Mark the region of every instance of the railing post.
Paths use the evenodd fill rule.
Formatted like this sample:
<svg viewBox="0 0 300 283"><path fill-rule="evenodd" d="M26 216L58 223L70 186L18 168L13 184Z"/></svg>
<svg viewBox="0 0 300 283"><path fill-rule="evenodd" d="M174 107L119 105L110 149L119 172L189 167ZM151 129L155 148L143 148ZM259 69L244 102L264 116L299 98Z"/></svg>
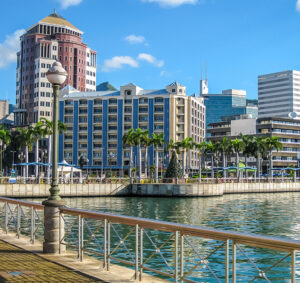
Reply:
<svg viewBox="0 0 300 283"><path fill-rule="evenodd" d="M291 283L295 283L296 281L295 271L296 257L296 252L295 250L291 252Z"/></svg>
<svg viewBox="0 0 300 283"><path fill-rule="evenodd" d="M59 253L60 255L62 251L61 247L62 243L61 244L62 240L62 214L60 210L59 212Z"/></svg>
<svg viewBox="0 0 300 283"><path fill-rule="evenodd" d="M139 279L138 278L139 259L139 254L138 256L139 248L139 227L138 223L135 227L135 280Z"/></svg>
<svg viewBox="0 0 300 283"><path fill-rule="evenodd" d="M35 240L35 208L33 207L31 207L31 243L34 244Z"/></svg>
<svg viewBox="0 0 300 283"><path fill-rule="evenodd" d="M106 269L107 267L107 219L105 219L104 222L104 241L103 252L104 254L103 253L104 261L103 268Z"/></svg>
<svg viewBox="0 0 300 283"><path fill-rule="evenodd" d="M175 234L175 262L174 279L176 283L178 282L178 258L179 248L178 241L179 235L179 231L176 231Z"/></svg>
<svg viewBox="0 0 300 283"><path fill-rule="evenodd" d="M140 242L140 266L139 281L142 281L143 265L143 228L140 228L140 240L139 238Z"/></svg>
<svg viewBox="0 0 300 283"><path fill-rule="evenodd" d="M9 205L6 201L5 204L5 231L7 235L8 231L8 213L9 209L8 205Z"/></svg>
<svg viewBox="0 0 300 283"><path fill-rule="evenodd" d="M228 238L225 242L225 283L229 283L229 270L230 266L229 255L230 246L229 248L229 242Z"/></svg>
<svg viewBox="0 0 300 283"><path fill-rule="evenodd" d="M184 236L181 232L180 237L180 281L181 283L184 282Z"/></svg>
<svg viewBox="0 0 300 283"><path fill-rule="evenodd" d="M235 283L236 283L236 245L234 241L232 243L232 282Z"/></svg>
<svg viewBox="0 0 300 283"><path fill-rule="evenodd" d="M81 219L81 215L78 215L78 258L80 261L81 257L81 237L82 239L81 231L82 233L81 224L82 224Z"/></svg>
<svg viewBox="0 0 300 283"><path fill-rule="evenodd" d="M110 225L111 225L109 221L108 220L107 227L107 271L109 271L110 265L111 247L110 246Z"/></svg>
<svg viewBox="0 0 300 283"><path fill-rule="evenodd" d="M80 246L80 254L79 258L82 263L83 259L83 251L84 235L84 217L81 216L80 221L80 226L81 230L80 235L81 233Z"/></svg>
<svg viewBox="0 0 300 283"><path fill-rule="evenodd" d="M20 225L21 219L20 206L21 205L17 204L17 237L20 238Z"/></svg>

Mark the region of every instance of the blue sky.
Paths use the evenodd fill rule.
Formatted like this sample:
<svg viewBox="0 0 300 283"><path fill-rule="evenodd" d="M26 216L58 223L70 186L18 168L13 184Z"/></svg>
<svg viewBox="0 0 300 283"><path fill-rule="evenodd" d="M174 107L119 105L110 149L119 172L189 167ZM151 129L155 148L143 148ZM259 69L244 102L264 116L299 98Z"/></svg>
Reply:
<svg viewBox="0 0 300 283"><path fill-rule="evenodd" d="M201 74L201 64L208 67L209 91L217 94L223 89L233 88L246 90L249 98L257 98L257 75L290 69L300 70L300 1L294 0L133 0L12 0L1 3L2 11L0 21L0 81L1 85L0 98L15 102L15 52L18 47L18 37L21 32L52 12L54 8L64 17L84 32L84 42L98 53L98 64L97 83L108 81L116 87L132 82L146 89L163 87L175 80L187 86L188 94L199 93L199 81Z"/></svg>

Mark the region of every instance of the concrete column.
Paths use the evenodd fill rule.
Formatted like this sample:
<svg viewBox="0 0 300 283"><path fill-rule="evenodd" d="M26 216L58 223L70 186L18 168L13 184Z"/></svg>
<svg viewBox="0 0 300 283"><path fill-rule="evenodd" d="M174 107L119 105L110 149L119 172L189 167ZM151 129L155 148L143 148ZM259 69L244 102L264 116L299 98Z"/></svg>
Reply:
<svg viewBox="0 0 300 283"><path fill-rule="evenodd" d="M52 254L57 254L59 251L59 207L64 206L65 202L61 200L47 200L43 202L44 208L44 236L43 249L43 253ZM64 233L64 224L62 220L61 222L61 237L63 237ZM62 245L62 250L60 251L64 252L65 250L65 245Z"/></svg>

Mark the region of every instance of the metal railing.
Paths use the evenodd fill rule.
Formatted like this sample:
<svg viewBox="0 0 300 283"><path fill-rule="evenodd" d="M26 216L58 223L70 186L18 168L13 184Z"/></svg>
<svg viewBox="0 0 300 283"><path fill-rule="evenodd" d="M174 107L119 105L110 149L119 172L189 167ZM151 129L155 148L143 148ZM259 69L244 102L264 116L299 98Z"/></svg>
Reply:
<svg viewBox="0 0 300 283"><path fill-rule="evenodd" d="M57 182L60 184L124 184L124 185L132 183L135 184L143 183L144 184L159 184L163 183L168 184L205 184L228 183L283 183L300 182L300 177L279 177L269 178L265 177L257 178L240 178L238 179L234 177L228 178L201 178L201 180L198 178L159 178L157 181L153 178L142 178L134 177L130 178L114 177L109 178L91 177L73 178L72 180L59 177ZM40 178L30 177L26 178L22 177L17 177L15 184L50 184L49 178ZM10 182L9 177L0 177L0 184L9 184Z"/></svg>
<svg viewBox="0 0 300 283"><path fill-rule="evenodd" d="M63 245L77 250L78 259L82 261L85 253L94 255L102 259L104 268L109 271L112 263L118 263L133 268L135 278L141 281L145 272L165 278L170 278L176 282L237 282L252 282L258 279L268 282L283 282L288 279L294 283L299 272L296 268L296 252L300 250L300 241L290 240L222 230L140 218L61 207L59 219L59 237L60 253ZM5 232L14 231L19 238L22 234L29 235L32 243L38 235L43 237L43 205L31 202L0 197L0 212L1 226Z"/></svg>
<svg viewBox="0 0 300 283"><path fill-rule="evenodd" d="M300 251L300 241L288 240L227 231L147 219L110 214L63 207L60 210L60 227L65 227L65 234L60 233L60 251L63 244L78 251L78 260L83 260L84 252L98 256L103 260L103 265L109 272L111 261L116 262L135 268L135 279L141 280L145 271L167 278L171 278L176 282L196 282L208 280L215 282L225 282L241 280L245 282L252 282L257 279L262 279L269 282L280 275L284 274L284 280L290 278L292 282L296 282L296 251ZM274 261L266 265L266 259ZM262 259L257 258L257 254L263 255ZM286 262L289 257L290 263Z"/></svg>
<svg viewBox="0 0 300 283"><path fill-rule="evenodd" d="M29 236L32 244L35 242L35 238L39 238L43 237L43 230L44 206L37 203L0 197L0 219L2 219L2 228L7 234L10 230L16 232L17 237L20 238L21 234Z"/></svg>

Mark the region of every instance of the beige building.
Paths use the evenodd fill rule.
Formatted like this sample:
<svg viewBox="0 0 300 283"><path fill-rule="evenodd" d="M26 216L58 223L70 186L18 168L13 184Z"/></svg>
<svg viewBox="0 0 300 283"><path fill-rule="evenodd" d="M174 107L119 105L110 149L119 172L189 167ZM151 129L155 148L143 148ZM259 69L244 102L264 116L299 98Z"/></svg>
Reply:
<svg viewBox="0 0 300 283"><path fill-rule="evenodd" d="M175 82L162 89L145 90L131 83L120 87L120 91L79 92L70 88L66 88L62 91L60 101L60 118L68 128L67 133L60 140L60 160L65 160L73 164L78 164L78 156L83 155L89 159L89 168L112 170L129 169L130 148L123 149L122 140L123 136L130 128L148 130L150 135L154 133L158 134L163 133L166 141L172 139L176 142L191 136L197 144L205 139L205 108L202 97L194 95L190 96L186 95L186 87ZM198 155L196 151L191 151L190 166L192 170L198 168ZM167 167L168 161L163 146L159 150L159 163ZM150 165L154 164L155 160L154 148L150 146L148 154ZM133 164L137 165L137 151L134 149ZM145 157L145 148L141 155ZM182 156L178 155L180 161Z"/></svg>
<svg viewBox="0 0 300 283"><path fill-rule="evenodd" d="M7 100L0 100L0 119L2 119L9 114L9 101Z"/></svg>

